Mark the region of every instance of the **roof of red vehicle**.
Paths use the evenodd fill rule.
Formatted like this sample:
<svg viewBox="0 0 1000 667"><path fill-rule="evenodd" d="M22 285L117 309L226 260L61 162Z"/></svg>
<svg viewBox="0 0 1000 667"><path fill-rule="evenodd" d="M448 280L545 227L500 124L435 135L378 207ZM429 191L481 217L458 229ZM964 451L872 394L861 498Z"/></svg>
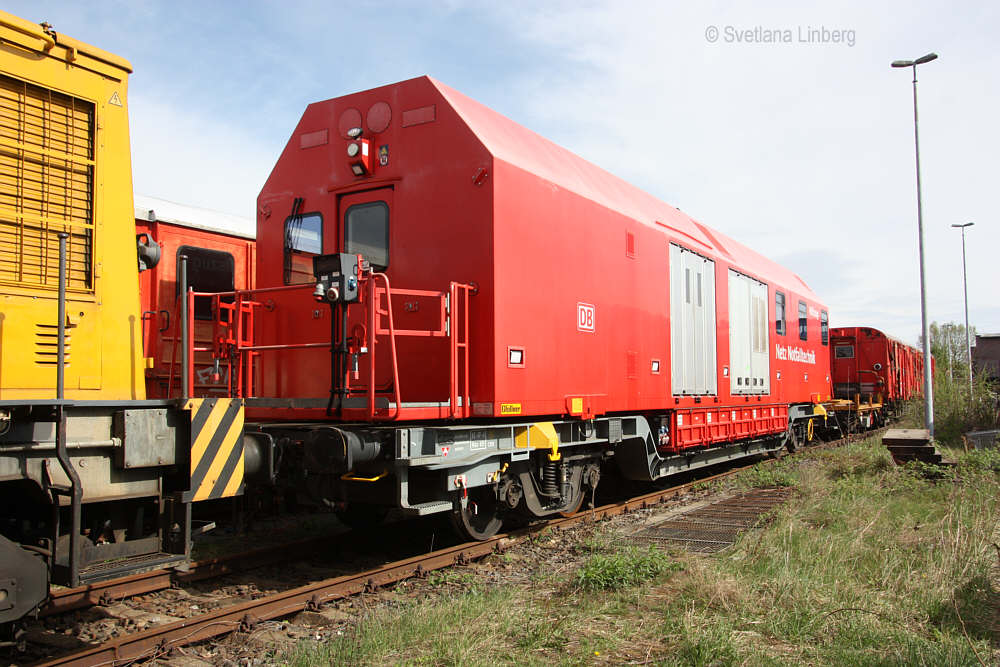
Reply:
<svg viewBox="0 0 1000 667"><path fill-rule="evenodd" d="M815 297L808 285L795 273L721 233L699 223L684 213L493 110L431 77L426 77L442 95L495 158L526 171L628 217L651 226L665 227L673 234L684 238L692 249L711 252L732 261L736 266L763 279L776 281L784 285L800 287L805 294Z"/></svg>
<svg viewBox="0 0 1000 667"><path fill-rule="evenodd" d="M918 353L923 353L918 348L895 337L889 335L873 327L867 326L849 326L845 327L837 327L831 328L831 336L846 335L844 336L857 335L857 331L861 329L867 329L889 340L891 340L912 350ZM851 333L839 333L841 332L853 332Z"/></svg>

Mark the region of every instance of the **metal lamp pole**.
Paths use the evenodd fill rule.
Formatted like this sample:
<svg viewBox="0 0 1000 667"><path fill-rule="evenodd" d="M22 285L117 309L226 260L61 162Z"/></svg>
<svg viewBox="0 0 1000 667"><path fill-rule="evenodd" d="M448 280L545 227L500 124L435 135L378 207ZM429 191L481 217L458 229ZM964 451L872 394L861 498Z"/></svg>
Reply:
<svg viewBox="0 0 1000 667"><path fill-rule="evenodd" d="M965 233L967 228L973 226L974 222L969 222L964 224L952 224L951 227L961 229L962 238L963 279L965 318L966 348L967 355L968 369L969 399L971 404L973 392L971 341L971 336L969 326L968 307L967 284L966 255Z"/></svg>
<svg viewBox="0 0 1000 667"><path fill-rule="evenodd" d="M933 397L931 352L925 281L925 268L924 235L922 220L922 204L917 103L917 89L916 66L932 61L938 57L936 53L930 53L915 60L898 60L891 63L892 68L912 67L913 73L914 130L915 142L919 248L921 311L924 366L925 424L931 438L934 434Z"/></svg>

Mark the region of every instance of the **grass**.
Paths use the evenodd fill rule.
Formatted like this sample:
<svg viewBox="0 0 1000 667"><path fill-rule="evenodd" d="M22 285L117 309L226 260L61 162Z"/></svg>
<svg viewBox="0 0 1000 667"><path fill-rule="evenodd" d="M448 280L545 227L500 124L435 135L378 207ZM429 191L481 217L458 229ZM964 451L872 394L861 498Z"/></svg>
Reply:
<svg viewBox="0 0 1000 667"><path fill-rule="evenodd" d="M578 587L586 591L621 590L640 585L670 571L676 571L682 567L679 563L670 560L668 556L652 546L642 550L632 545L606 553L595 553L586 560L575 576L575 582Z"/></svg>
<svg viewBox="0 0 1000 667"><path fill-rule="evenodd" d="M733 548L711 557L638 549L611 533L601 532L578 547L579 561L563 572L551 562L525 584L497 584L423 598L396 608L375 610L341 639L323 644L307 643L274 659L281 664L404 664L408 665L591 664L727 665L748 664L972 665L1000 663L1000 452L955 452L959 463L935 477L913 467L896 468L877 440L808 453L741 473L738 487L793 485L797 492L765 529L744 534Z"/></svg>

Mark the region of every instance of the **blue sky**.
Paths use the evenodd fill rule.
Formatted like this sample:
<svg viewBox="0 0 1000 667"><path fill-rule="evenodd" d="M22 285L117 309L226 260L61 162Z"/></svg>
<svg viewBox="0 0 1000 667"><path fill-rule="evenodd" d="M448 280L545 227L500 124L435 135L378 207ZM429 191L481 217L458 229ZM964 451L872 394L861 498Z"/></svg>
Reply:
<svg viewBox="0 0 1000 667"><path fill-rule="evenodd" d="M32 21L48 21L59 31L118 54L134 63L130 94L134 181L136 192L253 218L255 197L307 103L428 73L797 271L830 306L832 325L871 324L912 343L920 330L911 88L908 71L889 69L889 61L937 51L940 59L921 68L919 85L930 318L943 322L963 319L960 234L950 224L976 221L969 233L970 320L982 332L1000 332L996 258L1000 240L994 192L997 175L1000 51L995 46L1000 10L995 3L868 2L772 3L564 2L507 3L441 2L33 2L8 0L4 9ZM767 30L791 42L746 43L745 36L763 39ZM823 31L839 31L854 44L823 42ZM719 30L717 41L709 41L710 26Z"/></svg>

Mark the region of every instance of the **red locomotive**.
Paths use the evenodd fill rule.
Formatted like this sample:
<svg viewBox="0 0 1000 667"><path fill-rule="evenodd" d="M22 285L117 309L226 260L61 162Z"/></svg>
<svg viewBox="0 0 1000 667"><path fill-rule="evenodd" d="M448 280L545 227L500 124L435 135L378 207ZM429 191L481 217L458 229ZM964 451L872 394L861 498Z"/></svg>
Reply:
<svg viewBox="0 0 1000 667"><path fill-rule="evenodd" d="M496 531L505 513L539 516L577 509L610 458L626 478L652 480L683 470L779 449L798 436L830 392L827 309L797 275L431 78L421 78L309 105L258 198L257 290L231 292L216 359L239 369L234 393L245 398L252 459L283 464L286 471L267 469L267 478L288 474L325 501L366 518L388 502L418 515L451 510L465 534L481 538ZM195 392L191 372L184 393Z"/></svg>
<svg viewBox="0 0 1000 667"><path fill-rule="evenodd" d="M189 287L200 292L224 292L253 289L256 283L256 244L251 223L235 217L140 195L135 195L136 234L140 247L151 249L156 256L139 275L140 302L143 320L143 346L146 363L146 395L150 398L172 398L181 395L180 307L181 303L178 277L181 256L187 257ZM215 316L210 297L199 297L194 304L193 323L193 396L226 396L229 392L227 379L211 354Z"/></svg>
<svg viewBox="0 0 1000 667"><path fill-rule="evenodd" d="M903 402L922 392L923 368L923 355L919 350L870 327L844 327L831 330L832 349L831 374L835 398L849 401L857 405L875 405L892 413L897 412Z"/></svg>

